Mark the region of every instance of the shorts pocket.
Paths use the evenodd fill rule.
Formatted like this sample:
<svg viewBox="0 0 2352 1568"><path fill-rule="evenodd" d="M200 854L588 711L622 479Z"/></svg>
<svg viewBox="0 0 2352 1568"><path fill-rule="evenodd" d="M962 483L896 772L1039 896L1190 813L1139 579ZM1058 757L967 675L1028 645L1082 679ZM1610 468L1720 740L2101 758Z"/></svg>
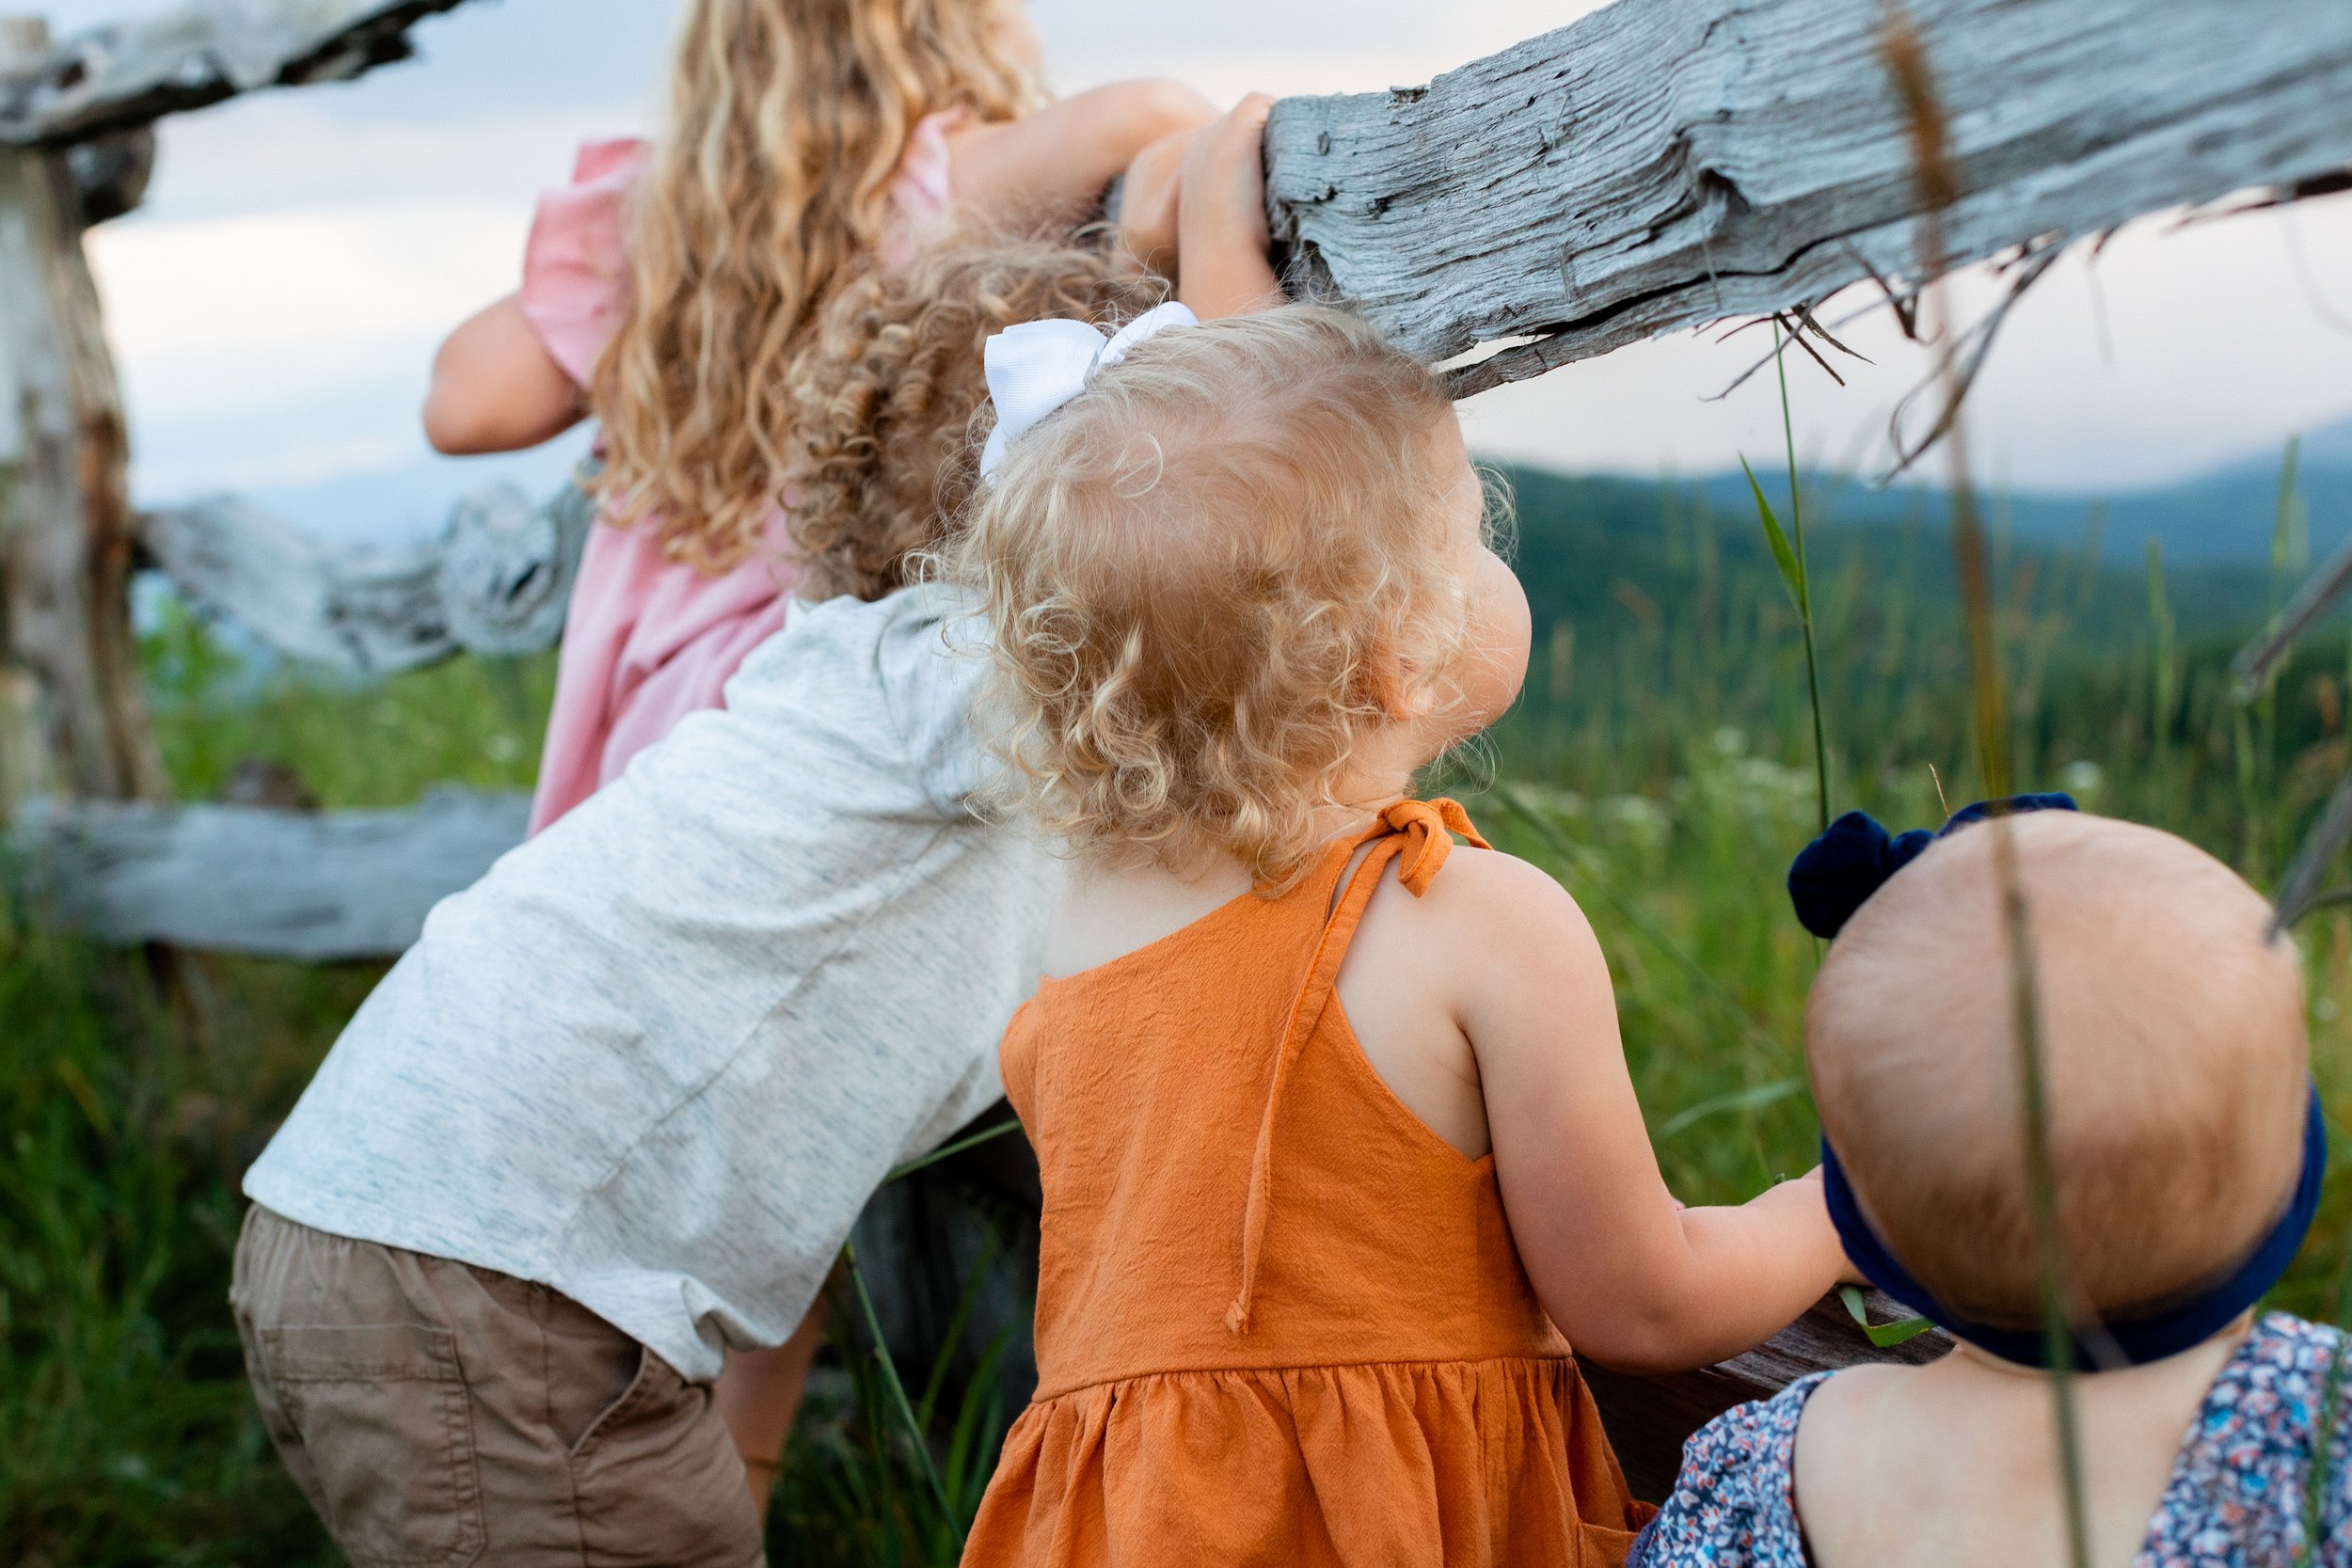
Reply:
<svg viewBox="0 0 2352 1568"><path fill-rule="evenodd" d="M667 1368L649 1347L638 1345L634 1372L620 1393L608 1403L580 1436L569 1447L568 1457L575 1463L585 1461L604 1439L641 1412L658 1403L663 1394L659 1374Z"/></svg>
<svg viewBox="0 0 2352 1568"><path fill-rule="evenodd" d="M297 1435L310 1465L318 1506L333 1537L356 1568L464 1568L482 1555L485 1544L482 1500L469 1402L453 1334L421 1323L350 1326L288 1326L262 1331L258 1337L284 1419Z"/></svg>

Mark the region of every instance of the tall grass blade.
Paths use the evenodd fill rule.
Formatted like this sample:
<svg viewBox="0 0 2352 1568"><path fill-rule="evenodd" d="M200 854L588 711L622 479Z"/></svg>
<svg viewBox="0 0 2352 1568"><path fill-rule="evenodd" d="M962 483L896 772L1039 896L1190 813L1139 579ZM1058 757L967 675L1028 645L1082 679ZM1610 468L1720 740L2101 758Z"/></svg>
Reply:
<svg viewBox="0 0 2352 1568"><path fill-rule="evenodd" d="M2078 617L2088 614L2093 606L2101 581L2102 570L2102 543L2108 514L2108 503L2103 499L2092 503L2087 514L2084 539L2078 570L2080 589L2075 609Z"/></svg>
<svg viewBox="0 0 2352 1568"><path fill-rule="evenodd" d="M1957 358L1958 330L1948 283L1943 216L1962 197L1961 178L1949 155L1945 111L1920 39L1900 0L1885 0L1884 56L1910 122L1920 206L1920 270L1936 312L1939 370L1950 413L1947 438L1950 475L1953 546L1962 589L1979 764L1988 796L2010 794L2008 721L1986 546L1977 508L1961 405L1967 383ZM2026 1176L2042 1265L2044 1323L2070 1560L2074 1568L2091 1568L2081 1428L2075 1399L2071 1303L2058 1217L2030 924L2010 817L2000 814L1989 824L2007 942L2026 1148Z"/></svg>
<svg viewBox="0 0 2352 1568"><path fill-rule="evenodd" d="M1817 638L1811 595L1803 497L1794 445L1793 418L1780 324L1775 320L1773 333L1797 572L1800 617L1803 627L1815 752L1819 830L1826 832L1830 819L1829 768L1816 642Z"/></svg>
<svg viewBox="0 0 2352 1568"><path fill-rule="evenodd" d="M897 1413L908 1431L919 1466L942 1517L961 1546L964 1534L963 1525L950 1499L930 1446L927 1433L907 1392L889 1350L866 1280L857 1261L854 1243L846 1243L842 1254L843 1263L854 1291L872 1347L870 1354Z"/></svg>
<svg viewBox="0 0 2352 1568"><path fill-rule="evenodd" d="M1668 1140L1701 1121L1724 1114L1760 1109L1808 1092L1808 1083L1803 1076L1795 1076L1749 1086L1704 1100L1676 1114L1659 1127L1654 1136L1657 1141Z"/></svg>
<svg viewBox="0 0 2352 1568"><path fill-rule="evenodd" d="M2284 875L2275 900L2271 940L2278 940L2324 900L2319 888L2352 835L2352 773L2348 773L2337 787L2327 807Z"/></svg>
<svg viewBox="0 0 2352 1568"><path fill-rule="evenodd" d="M2275 625L2238 655L2232 667L2238 700L2249 701L2259 691L2302 634L2335 607L2352 582L2352 538L2348 540L2312 575L2277 615Z"/></svg>
<svg viewBox="0 0 2352 1568"><path fill-rule="evenodd" d="M1743 455L1740 461L1772 554L1784 585L1798 614L1804 639L1814 726L1818 816L1821 831L1828 827L1827 759L1823 742L1813 620L1805 563L1764 494L1752 467Z"/></svg>
<svg viewBox="0 0 2352 1568"><path fill-rule="evenodd" d="M885 1177L883 1184L887 1185L969 1150L1023 1132L1023 1124L1016 1118L1009 1118L978 1132L945 1145L930 1153L892 1168Z"/></svg>
<svg viewBox="0 0 2352 1568"><path fill-rule="evenodd" d="M2240 784L2246 816L2246 859L2249 877L2258 876L2266 861L2269 845L2262 784L2276 777L2279 724L2277 670L2272 670L2258 685L2255 699L2254 733L2240 769ZM2275 635L2281 617L2289 574L2304 569L2307 547L2299 531L2296 481L2299 454L2299 436L2288 440L2276 500L2270 544L2269 619L2266 630Z"/></svg>
<svg viewBox="0 0 2352 1568"><path fill-rule="evenodd" d="M2274 599L2272 609L2275 615L2280 608L2277 595L2288 573L2308 563L2298 558L2307 552L2307 543L2301 535L2298 487L2300 435L2289 437L2284 455L2275 510L2271 546Z"/></svg>
<svg viewBox="0 0 2352 1568"><path fill-rule="evenodd" d="M2231 710L2230 724L2235 784L2241 822L2240 870L2249 881L2261 882L2264 875L2263 801L2259 785L2259 746L2256 736L2255 721L2245 705L2236 705Z"/></svg>
<svg viewBox="0 0 2352 1568"><path fill-rule="evenodd" d="M994 1465L989 1434L998 1431L1003 1402L1002 1364L1013 1341L1014 1330L1009 1327L999 1332L984 1348L961 1400L947 1443L946 1458L943 1468L946 1484L961 1518L976 1513Z"/></svg>
<svg viewBox="0 0 2352 1568"><path fill-rule="evenodd" d="M2292 1560L2296 1568L2308 1568L2320 1560L2331 1479L2342 1439L2344 1400L2352 1371L2352 1245L2348 1245L2334 1285L2330 1317L2339 1336L2315 1411L2312 1456L2302 1496L2302 1532Z"/></svg>
<svg viewBox="0 0 2352 1568"><path fill-rule="evenodd" d="M956 1308L939 1338L939 1347L916 1408L916 1419L926 1433L932 1428L938 1402L990 1273L1004 1246L995 1226L983 1222L983 1246L960 1291Z"/></svg>
<svg viewBox="0 0 2352 1568"><path fill-rule="evenodd" d="M1740 460L1774 562L1791 601L1802 616L1807 596L1802 567L1790 540L1746 458L1742 455Z"/></svg>
<svg viewBox="0 0 2352 1568"><path fill-rule="evenodd" d="M2153 537L2147 541L2148 611L2153 632L2151 736L2158 813L2164 809L2162 795L2169 777L2169 765L2171 734L2178 705L2178 672L2175 651L2176 623L2166 586L2160 543Z"/></svg>

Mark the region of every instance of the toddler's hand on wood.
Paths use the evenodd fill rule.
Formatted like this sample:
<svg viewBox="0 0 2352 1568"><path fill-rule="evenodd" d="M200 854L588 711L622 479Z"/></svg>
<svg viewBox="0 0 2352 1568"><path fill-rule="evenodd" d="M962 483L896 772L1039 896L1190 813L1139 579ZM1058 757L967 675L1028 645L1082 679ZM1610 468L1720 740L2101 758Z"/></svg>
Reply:
<svg viewBox="0 0 2352 1568"><path fill-rule="evenodd" d="M1265 212L1263 138L1274 99L1252 93L1223 118L1194 136L1180 171L1180 297L1205 320L1244 313L1281 302L1280 287L1268 260L1270 239Z"/></svg>
<svg viewBox="0 0 2352 1568"><path fill-rule="evenodd" d="M1254 93L1244 98L1233 110L1192 137L1184 161L1184 185L1198 197L1184 204L1184 222L1200 232L1226 242L1265 250L1270 243L1264 212L1263 135L1274 100L1267 94Z"/></svg>
<svg viewBox="0 0 2352 1568"><path fill-rule="evenodd" d="M1150 269L1172 279L1178 276L1182 180L1184 166L1198 133L1187 130L1171 133L1150 145L1135 158L1123 179L1118 221L1120 239L1130 253Z"/></svg>

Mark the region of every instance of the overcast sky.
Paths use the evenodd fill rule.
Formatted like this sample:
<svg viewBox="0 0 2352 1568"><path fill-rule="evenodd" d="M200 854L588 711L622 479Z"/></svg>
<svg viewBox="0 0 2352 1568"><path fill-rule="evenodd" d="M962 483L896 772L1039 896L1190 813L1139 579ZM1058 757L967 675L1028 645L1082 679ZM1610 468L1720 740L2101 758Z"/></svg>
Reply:
<svg viewBox="0 0 2352 1568"><path fill-rule="evenodd" d="M343 86L265 95L169 121L148 208L93 236L93 250L134 417L138 488L144 497L399 471L414 485L422 451L414 413L437 336L472 309L514 288L532 193L564 175L576 141L651 123L673 0L478 0L416 29L425 60ZM1990 478L2021 485L2106 490L2165 482L2352 416L2352 198L2177 231L2163 220L2128 230L2095 266L2065 263L2018 309L1975 401L1978 449ZM1066 90L1134 74L1174 74L1223 101L1254 87L1279 92L1367 90L1417 81L1596 8L1588 0L1032 0L1057 87ZM1700 472L1779 451L1777 404L1767 376L1723 403L1708 403L1761 348L1754 333L1724 345L1690 334L1637 347L1467 404L1471 439L1486 451L1581 469ZM1870 461L1888 409L1924 370L1883 322L1863 322L1851 341L1879 362L1842 391L1808 366L1793 375L1803 454L1838 467ZM157 0L53 0L47 11L60 30L156 4ZM472 477L450 465L448 489Z"/></svg>

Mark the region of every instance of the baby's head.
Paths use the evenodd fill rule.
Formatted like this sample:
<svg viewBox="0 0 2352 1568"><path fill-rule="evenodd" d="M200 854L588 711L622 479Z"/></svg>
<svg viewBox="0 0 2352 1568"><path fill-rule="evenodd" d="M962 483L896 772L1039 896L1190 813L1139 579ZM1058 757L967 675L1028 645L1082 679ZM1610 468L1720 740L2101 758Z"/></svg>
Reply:
<svg viewBox="0 0 2352 1568"><path fill-rule="evenodd" d="M1293 307L1159 333L1095 374L1084 392L1012 442L956 549L956 570L987 597L1007 723L997 744L1012 766L1014 803L1082 855L1186 871L1225 854L1268 883L1291 878L1334 827L1323 812L1403 787L1414 768L1492 721L1516 695L1527 655L1527 609L1515 578L1487 546L1485 497L1439 379L1355 317L1325 308Z"/></svg>
<svg viewBox="0 0 2352 1568"><path fill-rule="evenodd" d="M1107 247L1058 238L970 242L930 250L901 268L872 270L846 288L818 318L812 342L792 365L786 392L796 446L787 474L787 523L803 598L818 600L845 594L871 600L905 585L912 559L940 546L948 524L977 487L978 449L971 426L988 399L982 358L988 338L1011 325L1045 317L1133 315L1160 303L1167 285Z"/></svg>
<svg viewBox="0 0 2352 1568"><path fill-rule="evenodd" d="M2100 1318L2122 1323L2163 1307L2236 1268L2286 1210L2302 1164L2308 1050L2301 975L2292 943L2270 941L2268 905L2233 870L2191 845L2156 830L2074 813L2045 812L2010 818L2031 934L2059 1226L2071 1287ZM2038 1323L2042 1284L2028 1182L2007 930L1998 896L1995 828L1974 827L1938 842L1864 903L1829 950L1807 1008L1807 1051L1821 1122L1873 1230L1931 1295L1967 1319L2003 1328Z"/></svg>

